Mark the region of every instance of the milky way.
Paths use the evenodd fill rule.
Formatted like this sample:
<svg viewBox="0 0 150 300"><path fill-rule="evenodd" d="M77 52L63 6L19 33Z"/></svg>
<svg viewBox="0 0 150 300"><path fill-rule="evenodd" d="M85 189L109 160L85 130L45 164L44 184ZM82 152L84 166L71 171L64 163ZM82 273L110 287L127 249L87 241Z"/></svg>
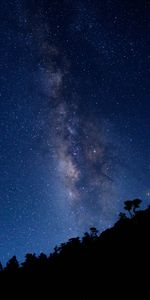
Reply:
<svg viewBox="0 0 150 300"><path fill-rule="evenodd" d="M51 25L48 19L44 20L41 13L37 12L34 17L32 15L32 28L39 58L38 68L35 73L35 78L38 78L39 86L45 103L46 117L43 117L43 131L45 131L43 144L47 145L48 160L53 161L54 172L56 177L55 182L57 189L61 193L56 193L58 210L58 217L61 217L61 210L66 213L62 216L63 223L70 224L70 218L72 224L71 228L77 231L88 229L90 225L96 225L101 231L105 226L109 226L114 218L115 213L119 209L121 197L123 197L125 189L128 183L128 171L125 166L126 155L121 143L121 139L113 124L113 119L105 117L102 108L98 116L93 112L86 108L86 90L81 97L80 87L84 82L82 77L78 74L74 75L74 70L72 70L72 57L62 50L62 43L57 43L57 34L59 34L61 27L57 25L55 37L51 31ZM95 51L94 39L86 28L87 23L93 29L96 18L86 7L80 3L79 10L73 9L73 16L68 29L73 36L84 35L87 30L89 37L89 41ZM111 68L112 49L107 42L107 39L102 36L102 40L100 45L106 66L109 62ZM100 95L97 103L99 108L104 105L104 97ZM90 74L91 70L85 66L82 71ZM80 62L81 66L84 61L84 55ZM85 18L88 14L89 21ZM103 87L100 92L103 94ZM48 11L48 16L52 13ZM127 181L123 183L123 178ZM77 22L78 18L82 19Z"/></svg>
<svg viewBox="0 0 150 300"><path fill-rule="evenodd" d="M61 55L60 51L54 46L49 46L48 43L44 43L44 51L40 51L43 58L47 63L39 69L41 80L41 88L49 100L47 108L49 112L49 117L46 126L48 132L47 137L50 147L49 151L53 148L52 156L54 161L57 178L56 186L60 184L63 188L63 194L60 196L65 197L64 205L69 208L70 212L73 216L76 228L82 230L87 229L90 225L94 224L100 227L100 223L107 224L111 221L113 211L116 210L118 205L117 200L119 196L120 188L120 183L117 179L121 174L121 169L118 151L120 151L120 145L116 145L112 124L102 117L98 120L90 114L85 115L80 108L80 104L78 100L78 94L70 93L69 98L65 96L64 89L66 83L70 76L69 61ZM63 67L58 64L55 66L54 62L61 59L65 63Z"/></svg>

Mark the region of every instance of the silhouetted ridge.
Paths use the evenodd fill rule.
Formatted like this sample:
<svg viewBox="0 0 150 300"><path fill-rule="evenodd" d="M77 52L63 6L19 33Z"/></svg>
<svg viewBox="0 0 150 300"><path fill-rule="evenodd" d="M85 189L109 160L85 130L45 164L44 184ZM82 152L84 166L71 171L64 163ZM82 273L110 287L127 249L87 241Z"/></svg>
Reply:
<svg viewBox="0 0 150 300"><path fill-rule="evenodd" d="M113 227L106 230L99 235L98 230L94 227L90 228L90 231L85 233L81 240L79 237L69 239L67 243L63 243L59 246L54 248L54 252L47 257L45 254L41 253L38 257L34 254L27 254L23 263L19 266L16 257L11 258L4 269L0 266L0 281L2 286L7 285L15 281L17 284L13 286L13 293L18 294L17 286L26 291L30 290L35 294L40 292L52 294L56 295L53 299L77 299L100 299L95 296L105 291L105 295L110 292L109 290L111 283L113 287L111 293L118 293L117 285L125 292L125 288L126 282L131 282L136 281L136 287L139 282L138 288L142 286L142 282L146 284L148 277L145 275L149 272L150 262L150 207L143 211L137 211L141 202L138 198L132 201L129 200L125 202L125 210L127 210L129 217L124 213L120 213L119 220L115 223ZM136 288L134 293L138 292Z"/></svg>

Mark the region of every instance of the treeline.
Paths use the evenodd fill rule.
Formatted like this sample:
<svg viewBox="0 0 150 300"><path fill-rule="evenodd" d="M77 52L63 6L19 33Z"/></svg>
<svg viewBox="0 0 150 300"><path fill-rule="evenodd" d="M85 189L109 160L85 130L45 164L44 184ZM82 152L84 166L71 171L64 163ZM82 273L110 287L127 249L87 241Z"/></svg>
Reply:
<svg viewBox="0 0 150 300"><path fill-rule="evenodd" d="M15 280L17 284L16 289L19 284L25 290L29 288L36 293L41 291L45 292L54 293L56 299L61 299L60 296L65 295L65 299L99 299L89 295L95 295L107 285L109 286L111 281L113 284L113 288L116 288L114 276L116 276L116 284L123 284L122 289L125 288L125 282L120 282L127 272L127 283L137 276L136 269L140 270L140 272L145 272L143 267L148 268L150 260L150 207L142 211L138 209L141 203L141 199L127 200L124 207L127 213L120 213L119 220L115 223L113 227L108 229L100 234L95 227L91 227L89 231L85 233L81 239L78 237L69 239L68 241L55 248L53 253L47 256L42 252L38 257L34 254L27 254L23 263L20 266L15 255L8 262L4 269L1 264L0 281L2 285ZM105 293L108 293L106 288Z"/></svg>

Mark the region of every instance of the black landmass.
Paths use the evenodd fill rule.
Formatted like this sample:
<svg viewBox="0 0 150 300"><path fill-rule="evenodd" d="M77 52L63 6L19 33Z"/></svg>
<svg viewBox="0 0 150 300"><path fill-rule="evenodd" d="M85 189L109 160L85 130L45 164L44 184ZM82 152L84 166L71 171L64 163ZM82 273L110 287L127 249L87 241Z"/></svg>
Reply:
<svg viewBox="0 0 150 300"><path fill-rule="evenodd" d="M92 227L89 232L85 233L81 240L79 237L69 239L67 243L63 243L59 247L55 247L54 252L47 257L43 252L38 257L34 254L27 254L24 262L20 266L15 256L10 259L4 269L0 264L0 291L6 296L1 298L6 300L8 292L12 298L23 299L74 299L78 300L95 299L111 299L115 298L124 299L136 298L143 299L149 299L150 275L150 207L144 210L136 210L139 206L136 207L130 203L125 202L125 208L129 214L128 218L125 213L120 213L118 221L110 228L99 234L96 228Z"/></svg>

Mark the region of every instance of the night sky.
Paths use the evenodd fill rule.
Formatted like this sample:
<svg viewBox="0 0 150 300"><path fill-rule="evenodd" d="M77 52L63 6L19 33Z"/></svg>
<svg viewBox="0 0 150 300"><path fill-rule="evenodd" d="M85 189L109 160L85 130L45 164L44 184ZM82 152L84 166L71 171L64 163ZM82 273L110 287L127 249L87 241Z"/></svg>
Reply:
<svg viewBox="0 0 150 300"><path fill-rule="evenodd" d="M138 1L120 0L46 0L14 1L0 0L0 163L0 260L4 263L15 254L20 261L27 252L34 252L38 254L42 251L48 254L52 251L55 245L65 241L70 237L80 236L92 226L96 226L101 231L110 226L114 223L123 207L123 202L128 199L141 198L146 206L150 203L150 86L149 82L150 60L149 48L150 42L150 2L145 0Z"/></svg>

